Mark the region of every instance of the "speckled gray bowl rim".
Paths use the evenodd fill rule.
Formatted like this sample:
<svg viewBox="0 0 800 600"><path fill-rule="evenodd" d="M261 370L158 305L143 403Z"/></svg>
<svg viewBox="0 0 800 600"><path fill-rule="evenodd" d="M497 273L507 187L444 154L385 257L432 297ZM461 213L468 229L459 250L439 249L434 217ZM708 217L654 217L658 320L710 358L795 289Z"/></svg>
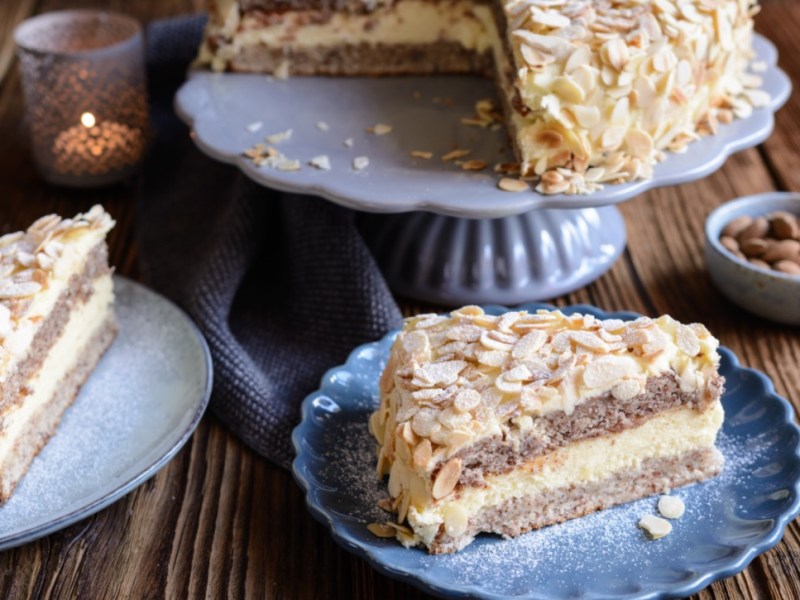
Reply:
<svg viewBox="0 0 800 600"><path fill-rule="evenodd" d="M729 252L719 241L719 237L723 228L735 216L728 214L746 207L757 207L765 202L774 201L796 201L791 206L800 210L800 193L792 192L776 192L763 193L740 197L724 203L713 210L706 219L705 228L706 241L720 254L728 260L741 266L749 271L768 279L773 278L800 284L800 277L787 274L776 271L769 271L755 266Z"/></svg>
<svg viewBox="0 0 800 600"><path fill-rule="evenodd" d="M129 288L135 288L140 292L148 295L154 300L168 305L174 310L176 318L181 318L191 334L191 338L200 350L204 358L205 380L203 392L193 409L193 416L183 431L174 431L174 442L167 451L155 460L142 466L140 472L104 495L71 512L56 517L45 523L5 535L0 540L0 551L9 549L33 541L62 529L96 513L129 493L152 477L171 460L189 439L199 423L208 404L212 388L213 372L211 357L206 341L197 327L187 315L173 303L145 286L119 275L114 275L115 293L119 296ZM121 328L117 336L126 335L125 329Z"/></svg>

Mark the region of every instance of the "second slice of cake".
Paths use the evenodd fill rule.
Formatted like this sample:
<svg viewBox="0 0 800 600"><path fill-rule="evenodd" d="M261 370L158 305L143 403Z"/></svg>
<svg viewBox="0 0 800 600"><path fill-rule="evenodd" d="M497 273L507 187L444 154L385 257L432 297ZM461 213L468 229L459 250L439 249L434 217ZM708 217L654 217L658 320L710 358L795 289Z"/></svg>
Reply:
<svg viewBox="0 0 800 600"><path fill-rule="evenodd" d="M491 317L477 307L465 307L447 316L425 315L408 319L394 345L381 381L381 404L370 420L370 429L379 442L378 475L387 475L392 510L397 511L397 537L406 545L424 545L432 553L454 552L468 545L480 531L510 536L707 478L719 474L724 460L713 444L724 417L720 400L724 380L718 373L718 342L701 324L684 325L667 316L626 322L576 314L567 316L558 311L513 312Z"/></svg>
<svg viewBox="0 0 800 600"><path fill-rule="evenodd" d="M76 397L80 388L114 338L117 328L112 307L114 298L112 272L108 265L105 236L115 223L99 205L69 220L53 214L39 219L25 231L0 236L0 502L8 499L36 456L55 432L63 414Z"/></svg>

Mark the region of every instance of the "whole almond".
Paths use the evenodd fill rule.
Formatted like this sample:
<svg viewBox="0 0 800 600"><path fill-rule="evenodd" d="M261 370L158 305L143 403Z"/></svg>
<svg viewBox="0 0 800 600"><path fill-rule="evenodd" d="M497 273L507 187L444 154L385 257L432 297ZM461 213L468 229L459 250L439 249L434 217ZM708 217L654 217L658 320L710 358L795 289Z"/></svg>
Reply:
<svg viewBox="0 0 800 600"><path fill-rule="evenodd" d="M753 222L738 234L737 239L741 245L746 240L754 238L763 238L767 233L769 229L769 223L765 217L757 217Z"/></svg>
<svg viewBox="0 0 800 600"><path fill-rule="evenodd" d="M766 262L773 262L786 259L791 260L795 260L800 259L800 241L792 239L785 239L778 241L774 241L769 244L769 248L759 257Z"/></svg>
<svg viewBox="0 0 800 600"><path fill-rule="evenodd" d="M739 253L739 245L735 238L730 236L723 235L720 239L720 242L722 246L732 253L735 254Z"/></svg>
<svg viewBox="0 0 800 600"><path fill-rule="evenodd" d="M767 270L771 270L771 266L766 262L760 259L756 258L749 259L749 263L759 268Z"/></svg>
<svg viewBox="0 0 800 600"><path fill-rule="evenodd" d="M773 264L773 268L778 271L786 274L793 275L800 275L800 264L793 261L787 260L781 260Z"/></svg>
<svg viewBox="0 0 800 600"><path fill-rule="evenodd" d="M722 231L722 235L726 237L736 238L741 233L753 222L753 218L747 215L742 215L729 222Z"/></svg>
<svg viewBox="0 0 800 600"><path fill-rule="evenodd" d="M746 256L751 258L763 255L769 249L769 244L766 240L759 238L750 238L741 242L740 247L742 253Z"/></svg>
<svg viewBox="0 0 800 600"><path fill-rule="evenodd" d="M772 234L778 239L783 240L796 239L800 239L800 224L797 217L786 212L773 216L770 222L771 230Z"/></svg>

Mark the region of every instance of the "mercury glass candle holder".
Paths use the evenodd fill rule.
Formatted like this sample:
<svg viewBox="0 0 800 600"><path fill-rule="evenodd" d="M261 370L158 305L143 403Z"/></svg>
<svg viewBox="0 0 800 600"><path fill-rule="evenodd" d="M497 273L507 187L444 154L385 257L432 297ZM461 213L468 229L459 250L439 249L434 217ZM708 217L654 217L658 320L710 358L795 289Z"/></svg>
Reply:
<svg viewBox="0 0 800 600"><path fill-rule="evenodd" d="M41 175L50 182L73 187L95 187L115 182L129 175L141 162L148 144L149 125L145 78L142 26L134 19L121 14L89 10L72 10L42 14L23 22L14 32L25 100L25 113L34 158Z"/></svg>

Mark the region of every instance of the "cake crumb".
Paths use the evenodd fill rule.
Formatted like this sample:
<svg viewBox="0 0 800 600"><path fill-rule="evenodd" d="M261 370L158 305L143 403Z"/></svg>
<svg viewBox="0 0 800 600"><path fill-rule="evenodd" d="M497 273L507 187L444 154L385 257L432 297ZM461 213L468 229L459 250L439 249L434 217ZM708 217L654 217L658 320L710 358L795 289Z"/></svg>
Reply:
<svg viewBox="0 0 800 600"><path fill-rule="evenodd" d="M369 161L368 157L364 156L358 156L353 161L353 168L356 170L362 170L369 165Z"/></svg>
<svg viewBox="0 0 800 600"><path fill-rule="evenodd" d="M430 159L433 157L433 152L425 151L415 150L410 152L410 155L415 158Z"/></svg>
<svg viewBox="0 0 800 600"><path fill-rule="evenodd" d="M677 519L684 515L685 510L685 506L683 502L679 497L666 495L662 495L659 500L658 505L658 512L664 517L670 519Z"/></svg>
<svg viewBox="0 0 800 600"><path fill-rule="evenodd" d="M352 148L354 144L354 141L352 137L344 140L343 145L348 148Z"/></svg>
<svg viewBox="0 0 800 600"><path fill-rule="evenodd" d="M443 155L442 158L443 161L450 161L455 159L464 157L470 154L471 150L459 149L455 149Z"/></svg>
<svg viewBox="0 0 800 600"><path fill-rule="evenodd" d="M669 534L672 530L672 526L666 519L651 515L645 515L639 521L638 526L646 531L653 540L659 539Z"/></svg>
<svg viewBox="0 0 800 600"><path fill-rule="evenodd" d="M288 129L284 131L276 133L266 136L265 141L271 144L276 144L290 139L292 135L292 129Z"/></svg>
<svg viewBox="0 0 800 600"><path fill-rule="evenodd" d="M315 167L321 170L331 170L331 166L329 158L327 155L321 155L311 159L309 162L310 165Z"/></svg>
<svg viewBox="0 0 800 600"><path fill-rule="evenodd" d="M378 123L372 127L368 128L367 131L374 134L379 136L384 135L391 133L393 129L391 125L386 124L382 123Z"/></svg>
<svg viewBox="0 0 800 600"><path fill-rule="evenodd" d="M327 131L329 130L329 126L326 122L322 121L318 121L316 124L317 129L318 129L322 131Z"/></svg>
<svg viewBox="0 0 800 600"><path fill-rule="evenodd" d="M259 131L263 126L263 122L259 121L258 121L250 123L246 127L247 131L251 132L252 133Z"/></svg>

